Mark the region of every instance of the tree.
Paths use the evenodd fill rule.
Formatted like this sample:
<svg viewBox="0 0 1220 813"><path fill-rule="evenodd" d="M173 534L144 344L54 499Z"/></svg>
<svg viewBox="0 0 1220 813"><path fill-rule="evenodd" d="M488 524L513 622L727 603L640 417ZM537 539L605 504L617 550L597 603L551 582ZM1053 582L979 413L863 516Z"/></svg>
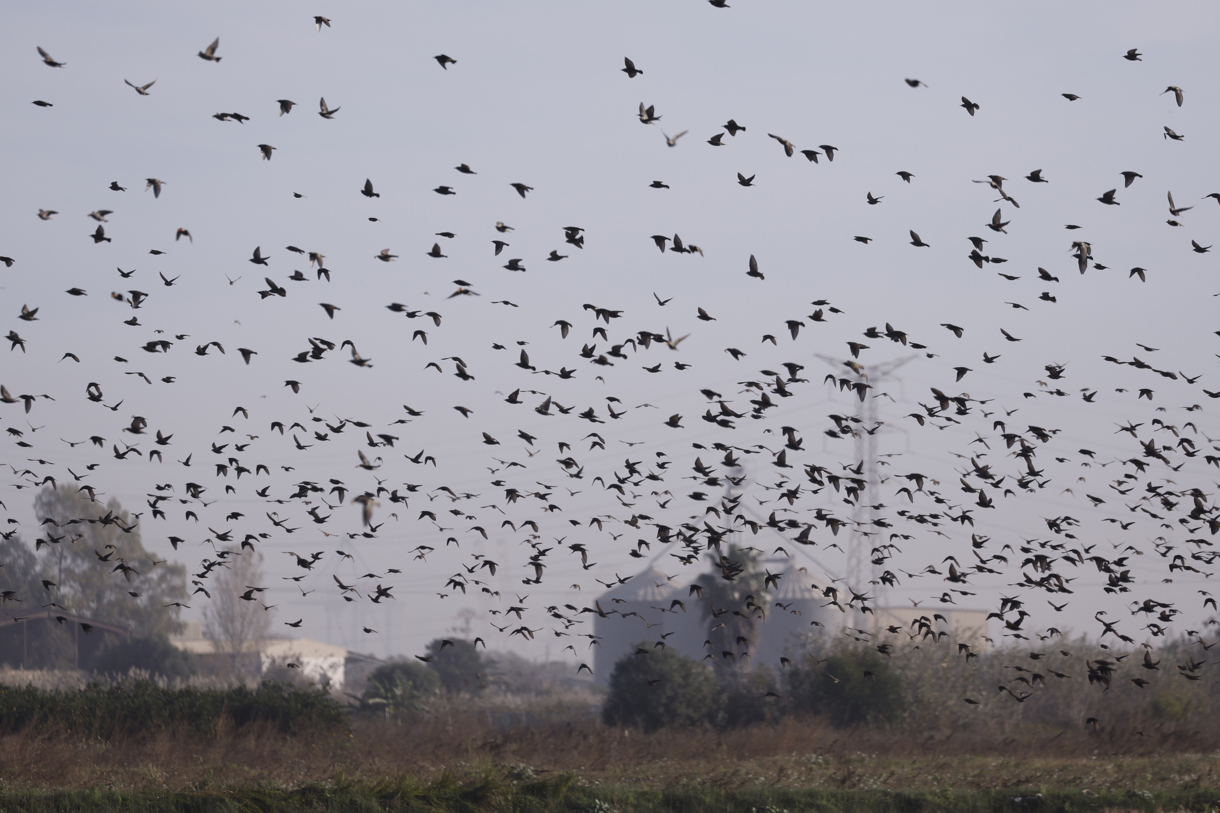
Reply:
<svg viewBox="0 0 1220 813"><path fill-rule="evenodd" d="M142 545L138 520L131 517L114 498L104 505L67 485L42 489L35 499L35 512L46 536L35 541L40 568L56 586L50 589L51 599L71 613L127 628L131 634L167 636L181 631L180 608L172 605L186 599L186 571L184 565L167 563L150 556Z"/></svg>
<svg viewBox="0 0 1220 813"><path fill-rule="evenodd" d="M903 709L902 687L899 679L886 660L875 652L861 649L847 649L819 662L813 654L806 656L803 663L787 672L787 695L794 711L824 716L836 727L848 727L895 720Z"/></svg>
<svg viewBox="0 0 1220 813"><path fill-rule="evenodd" d="M720 684L712 670L691 658L668 649L658 652L648 647L648 655L627 655L616 663L609 682L609 694L603 706L603 720L606 724L638 727L650 732L665 727L687 727L705 724L720 725L723 717L723 696ZM636 649L645 649L648 645L642 642Z"/></svg>
<svg viewBox="0 0 1220 813"><path fill-rule="evenodd" d="M195 667L188 655L174 646L164 637L129 636L111 642L102 649L92 664L93 671L99 674L121 677L135 669L168 679L185 679L195 674Z"/></svg>
<svg viewBox="0 0 1220 813"><path fill-rule="evenodd" d="M455 640L435 639L428 644L429 659L428 666L435 671L444 690L451 693L462 692L473 694L480 694L489 684L486 666L475 645L468 641L460 639Z"/></svg>
<svg viewBox="0 0 1220 813"><path fill-rule="evenodd" d="M764 620L768 603L764 571L754 553L731 545L727 555L709 551L708 558L717 572L705 574L695 582L703 587L703 599L700 603L701 610L708 623L708 638L711 642L712 662L718 675L727 680L740 680L752 667L753 655L761 632L759 624Z"/></svg>
<svg viewBox="0 0 1220 813"><path fill-rule="evenodd" d="M387 720L419 717L424 713L441 688L441 680L437 672L417 662L403 661L393 661L377 667L369 676L367 686L360 699L363 710L383 715Z"/></svg>
<svg viewBox="0 0 1220 813"><path fill-rule="evenodd" d="M209 586L210 602L205 608L203 629L205 637L213 642L217 652L226 655L232 676L241 679L257 678L260 665L257 653L251 653L249 644L265 637L271 620L269 610L258 597L262 578L262 553L255 551L241 551L230 548L224 554L225 566L216 569L213 581Z"/></svg>
<svg viewBox="0 0 1220 813"><path fill-rule="evenodd" d="M47 623L20 624L0 623L0 665L33 669L51 669L72 668L74 660L72 633L64 625ZM55 587L44 587L41 580L47 577L44 565L18 535L0 537L0 609L37 611L54 600L50 591Z"/></svg>

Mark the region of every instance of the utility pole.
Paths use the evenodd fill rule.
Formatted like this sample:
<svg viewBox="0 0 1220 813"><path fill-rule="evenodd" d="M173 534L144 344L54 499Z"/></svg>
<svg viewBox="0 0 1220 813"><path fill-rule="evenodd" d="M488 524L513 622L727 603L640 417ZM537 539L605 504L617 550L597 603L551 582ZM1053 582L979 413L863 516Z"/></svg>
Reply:
<svg viewBox="0 0 1220 813"><path fill-rule="evenodd" d="M855 502L852 517L852 536L849 543L847 575L847 586L863 594L872 586L877 588L873 598L878 598L881 592L877 580L876 568L872 565L869 550L873 547L871 534L866 534L862 529L866 527L875 528L880 481L877 436L879 431L877 402L878 396L867 390L857 405L856 417L859 422L854 433L856 462L860 467L860 478L865 481L866 487ZM865 366L817 354L819 358L853 383L865 383L874 389L882 382L893 378L895 372L919 356L913 354L897 360Z"/></svg>

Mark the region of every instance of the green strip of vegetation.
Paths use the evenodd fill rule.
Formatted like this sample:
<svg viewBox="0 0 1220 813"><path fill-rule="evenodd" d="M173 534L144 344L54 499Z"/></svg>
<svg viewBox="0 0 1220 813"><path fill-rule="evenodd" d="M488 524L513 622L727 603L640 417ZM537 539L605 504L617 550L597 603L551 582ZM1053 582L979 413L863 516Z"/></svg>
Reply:
<svg viewBox="0 0 1220 813"><path fill-rule="evenodd" d="M169 689L146 680L112 685L92 684L78 691L47 691L30 686L20 687L0 686L0 733L13 734L32 726L69 733L79 737L108 739L121 734L145 734L153 730L186 729L198 732L214 732L223 719L235 729L254 724L270 725L285 733L343 731L348 723L340 705L322 690L298 688L276 683L265 683L253 690L243 687L224 689Z"/></svg>
<svg viewBox="0 0 1220 813"><path fill-rule="evenodd" d="M192 792L142 791L128 793L104 790L0 791L0 813L95 813L163 813L278 813L282 810L351 813L382 811L409 813L748 813L933 813L1042 813L1104 811L1211 811L1220 806L1220 790L1178 790L1153 793L1137 791L1099 791L1095 792L1018 789L973 791L897 792L870 790L772 789L728 790L688 784L663 791L584 786L571 775L524 783L509 783L492 772L460 781L448 774L426 784L408 778L371 785L357 785L343 780L291 790L252 788Z"/></svg>

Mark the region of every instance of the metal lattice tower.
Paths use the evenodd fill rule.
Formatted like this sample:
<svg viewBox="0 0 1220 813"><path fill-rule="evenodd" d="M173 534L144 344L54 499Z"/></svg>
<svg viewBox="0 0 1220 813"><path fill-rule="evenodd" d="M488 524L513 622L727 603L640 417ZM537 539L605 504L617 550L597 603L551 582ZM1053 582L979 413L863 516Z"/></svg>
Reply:
<svg viewBox="0 0 1220 813"><path fill-rule="evenodd" d="M860 476L865 482L865 488L855 503L852 515L853 526L848 551L847 586L865 595L877 578L876 568L872 565L869 550L875 546L871 535L862 532L862 528L875 526L880 483L877 426L878 417L877 396L867 392L858 403L855 417L860 421L854 433L856 462L862 464ZM913 355L891 361L867 366L847 365L844 361L817 354L819 358L841 373L848 372L850 381L868 383L872 388L892 377L897 370L919 356Z"/></svg>

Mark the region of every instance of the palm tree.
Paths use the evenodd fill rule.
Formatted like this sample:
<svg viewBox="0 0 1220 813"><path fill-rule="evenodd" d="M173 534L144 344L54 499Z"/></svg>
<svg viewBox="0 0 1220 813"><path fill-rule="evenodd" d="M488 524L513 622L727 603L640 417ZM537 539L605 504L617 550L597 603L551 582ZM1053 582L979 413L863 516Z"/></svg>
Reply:
<svg viewBox="0 0 1220 813"><path fill-rule="evenodd" d="M768 603L768 593L765 582L765 572L754 550L730 544L727 554L710 550L707 557L714 570L700 577L695 581L703 590L702 613L708 624L708 636L714 669L721 678L738 679L753 669L753 658L760 632L760 623L765 621Z"/></svg>

